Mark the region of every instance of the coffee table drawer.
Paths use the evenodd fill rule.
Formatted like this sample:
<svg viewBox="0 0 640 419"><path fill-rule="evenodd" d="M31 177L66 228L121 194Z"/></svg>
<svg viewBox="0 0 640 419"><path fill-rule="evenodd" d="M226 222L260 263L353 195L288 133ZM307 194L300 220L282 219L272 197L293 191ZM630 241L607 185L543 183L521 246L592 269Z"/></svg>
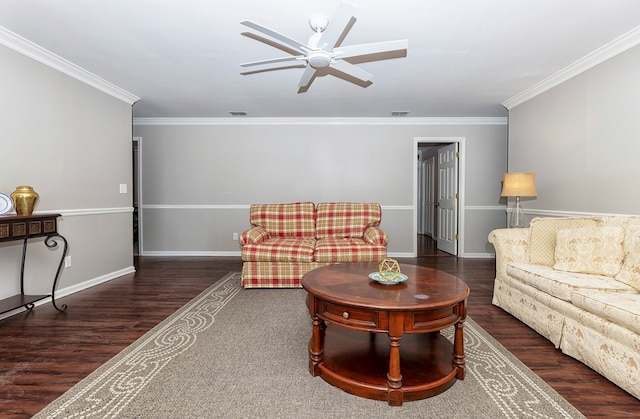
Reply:
<svg viewBox="0 0 640 419"><path fill-rule="evenodd" d="M375 329L384 328L386 324L384 312L378 312L366 310L335 304L325 302L321 302L319 307L318 314L321 318L334 323L338 323L357 328Z"/></svg>

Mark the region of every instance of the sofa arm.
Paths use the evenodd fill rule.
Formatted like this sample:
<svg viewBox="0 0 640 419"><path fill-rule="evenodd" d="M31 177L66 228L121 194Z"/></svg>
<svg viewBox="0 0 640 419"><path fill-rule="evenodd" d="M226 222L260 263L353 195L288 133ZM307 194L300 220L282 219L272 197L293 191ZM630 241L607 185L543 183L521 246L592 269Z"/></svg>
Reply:
<svg viewBox="0 0 640 419"><path fill-rule="evenodd" d="M265 228L261 226L256 226L250 229L243 231L239 239L239 243L243 246L249 244L258 244L263 242L269 238L269 234Z"/></svg>
<svg viewBox="0 0 640 419"><path fill-rule="evenodd" d="M374 226L370 226L365 229L363 236L365 243L376 245L381 245L386 246L388 242L388 238L386 234L383 230L378 227Z"/></svg>
<svg viewBox="0 0 640 419"><path fill-rule="evenodd" d="M528 262L529 232L530 228L512 228L510 229L498 229L491 231L488 237L489 242L494 245L496 256L496 278L502 278L506 277L506 265L513 262Z"/></svg>

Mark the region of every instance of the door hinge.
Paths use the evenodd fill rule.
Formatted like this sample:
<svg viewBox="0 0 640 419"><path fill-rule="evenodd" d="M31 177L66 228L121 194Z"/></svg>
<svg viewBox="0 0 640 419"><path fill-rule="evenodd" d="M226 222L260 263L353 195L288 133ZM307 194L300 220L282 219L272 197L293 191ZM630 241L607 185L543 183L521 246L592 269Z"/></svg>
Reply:
<svg viewBox="0 0 640 419"><path fill-rule="evenodd" d="M455 195L456 200L457 199L459 199L459 195L457 192Z"/></svg>
<svg viewBox="0 0 640 419"><path fill-rule="evenodd" d="M458 150L456 153L456 158L460 158L460 153Z"/></svg>
<svg viewBox="0 0 640 419"><path fill-rule="evenodd" d="M455 236L455 239L456 241L459 240L459 237L457 233Z"/></svg>

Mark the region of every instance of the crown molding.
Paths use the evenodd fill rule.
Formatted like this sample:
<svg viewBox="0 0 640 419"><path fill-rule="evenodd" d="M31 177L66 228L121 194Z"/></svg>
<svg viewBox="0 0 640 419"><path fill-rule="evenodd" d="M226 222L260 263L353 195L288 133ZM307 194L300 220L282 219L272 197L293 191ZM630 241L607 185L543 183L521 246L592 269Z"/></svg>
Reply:
<svg viewBox="0 0 640 419"><path fill-rule="evenodd" d="M145 117L135 117L132 125L507 125L508 117L428 117L422 118L404 117L398 118L386 117L382 118L370 117L349 118L315 117L263 118L248 118L244 117L226 118L167 118Z"/></svg>
<svg viewBox="0 0 640 419"><path fill-rule="evenodd" d="M91 86L131 105L140 100L140 98L116 86L61 57L14 33L5 28L0 26L0 44L5 46L71 77Z"/></svg>
<svg viewBox="0 0 640 419"><path fill-rule="evenodd" d="M501 103L505 108L510 109L574 77L591 68L639 44L640 44L640 26L635 28L582 58L545 79L509 99Z"/></svg>

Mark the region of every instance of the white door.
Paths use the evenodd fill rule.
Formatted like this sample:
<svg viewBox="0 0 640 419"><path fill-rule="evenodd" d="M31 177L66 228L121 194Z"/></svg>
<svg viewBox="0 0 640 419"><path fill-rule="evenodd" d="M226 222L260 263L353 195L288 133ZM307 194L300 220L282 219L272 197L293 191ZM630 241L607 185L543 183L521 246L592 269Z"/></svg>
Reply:
<svg viewBox="0 0 640 419"><path fill-rule="evenodd" d="M417 167L418 179L417 200L418 204L417 209L418 212L417 217L417 230L418 234L425 234L425 206L426 202L425 195L425 176L423 171L424 167L424 163L420 160L420 156L418 156Z"/></svg>
<svg viewBox="0 0 640 419"><path fill-rule="evenodd" d="M453 143L438 149L438 186L437 213L437 249L457 256L457 238L458 228L457 223L458 201L458 143Z"/></svg>
<svg viewBox="0 0 640 419"><path fill-rule="evenodd" d="M423 172L425 175L425 197L426 199L424 211L425 216L424 221L425 228L424 229L424 234L435 237L434 230L434 221L435 195L434 191L435 187L434 173L435 167L435 157L432 157L423 162Z"/></svg>

